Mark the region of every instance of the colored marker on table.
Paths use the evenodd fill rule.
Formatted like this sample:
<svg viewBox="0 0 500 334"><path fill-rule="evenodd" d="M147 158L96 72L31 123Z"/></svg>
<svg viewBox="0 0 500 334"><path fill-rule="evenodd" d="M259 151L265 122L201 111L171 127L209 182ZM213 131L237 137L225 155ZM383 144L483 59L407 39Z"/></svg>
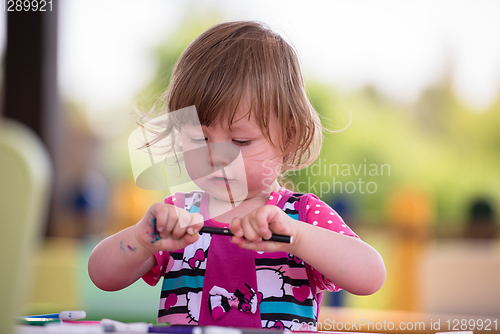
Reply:
<svg viewBox="0 0 500 334"><path fill-rule="evenodd" d="M73 320L84 319L86 316L86 312L81 310L77 311L65 311L58 313L38 315L25 316L17 317L17 322L21 324L28 325L33 325L42 326L48 323L59 322L66 320Z"/></svg>
<svg viewBox="0 0 500 334"><path fill-rule="evenodd" d="M148 333L149 325L148 323L143 322L129 323L125 323L110 319L103 318L100 323L105 332L115 332L122 333L120 332L133 333Z"/></svg>
<svg viewBox="0 0 500 334"><path fill-rule="evenodd" d="M16 319L16 323L20 325L42 326L43 326L50 323L61 323L61 320L58 318L44 318L36 317L38 318L24 317L17 317Z"/></svg>
<svg viewBox="0 0 500 334"><path fill-rule="evenodd" d="M120 332L135 333L156 333L179 334L203 334L203 330L201 326L185 325L180 325L158 324L153 325L146 323L142 322L134 323L124 323L117 321L109 319L102 319L101 324L103 328L106 333Z"/></svg>
<svg viewBox="0 0 500 334"><path fill-rule="evenodd" d="M171 325L165 326L161 325L159 326L149 326L149 328L148 332L151 333L157 333L180 334L201 334L204 332L203 331L202 327L197 326L185 325Z"/></svg>

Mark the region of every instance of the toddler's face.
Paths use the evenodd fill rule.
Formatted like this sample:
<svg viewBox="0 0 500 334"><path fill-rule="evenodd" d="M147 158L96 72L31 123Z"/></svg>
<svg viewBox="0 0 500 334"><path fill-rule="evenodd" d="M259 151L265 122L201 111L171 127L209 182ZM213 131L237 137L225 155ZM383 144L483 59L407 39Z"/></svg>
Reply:
<svg viewBox="0 0 500 334"><path fill-rule="evenodd" d="M230 129L227 123L219 124L215 126L196 126L188 124L184 125L181 130L182 143L186 167L191 178L199 187L211 195L221 200L228 201L241 201L275 189L270 188L280 172L280 165L281 157L279 149L274 147L265 137L253 115L249 120L245 108L240 107L235 116L235 120ZM271 139L278 144L277 119L270 119Z"/></svg>

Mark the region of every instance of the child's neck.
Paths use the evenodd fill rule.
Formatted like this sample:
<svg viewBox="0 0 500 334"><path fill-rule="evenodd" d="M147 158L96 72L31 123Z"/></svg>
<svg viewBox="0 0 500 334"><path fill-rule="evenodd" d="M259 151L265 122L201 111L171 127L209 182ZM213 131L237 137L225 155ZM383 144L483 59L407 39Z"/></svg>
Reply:
<svg viewBox="0 0 500 334"><path fill-rule="evenodd" d="M219 222L226 223L230 223L233 218L238 217L242 217L254 210L265 205L268 201L272 191L279 192L280 186L276 180L272 186L270 191L261 193L257 195L239 202L232 203L228 201L220 200L211 196L208 203L208 213L211 218Z"/></svg>

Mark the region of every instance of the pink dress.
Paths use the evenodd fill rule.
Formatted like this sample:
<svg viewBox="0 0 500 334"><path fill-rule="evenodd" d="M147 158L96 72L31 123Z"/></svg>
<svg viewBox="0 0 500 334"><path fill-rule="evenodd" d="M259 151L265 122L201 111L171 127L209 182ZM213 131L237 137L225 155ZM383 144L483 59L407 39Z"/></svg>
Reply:
<svg viewBox="0 0 500 334"><path fill-rule="evenodd" d="M172 252L160 252L156 254L157 266L142 278L150 285L156 285L163 276L163 281L158 318L158 322L168 322L175 324L211 325L299 330L301 323L316 324L319 312L323 291L338 291L340 288L302 260L291 254L280 252L259 252L242 249L230 242L228 236L214 235L203 233L196 242L183 249ZM294 193L282 187L278 192L272 192L266 205L276 205L292 218L348 236L357 237L336 212L314 195ZM189 193L178 193L165 199L165 203L172 204L185 209L190 212L200 212L205 218L205 226L228 226L210 218L207 211L209 196L201 191ZM318 254L318 256L328 256L328 254Z"/></svg>

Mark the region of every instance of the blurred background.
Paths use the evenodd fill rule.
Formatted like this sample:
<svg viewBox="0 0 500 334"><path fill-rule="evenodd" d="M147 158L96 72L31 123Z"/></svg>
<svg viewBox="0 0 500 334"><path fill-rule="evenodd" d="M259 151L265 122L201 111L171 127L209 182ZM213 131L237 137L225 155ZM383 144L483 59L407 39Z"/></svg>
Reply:
<svg viewBox="0 0 500 334"><path fill-rule="evenodd" d="M86 267L90 251L103 237L138 222L151 204L162 199L166 193L142 190L135 185L126 143L138 120L136 111L148 111L168 85L170 72L181 52L200 32L221 21L244 19L263 21L283 35L296 48L302 63L308 95L330 133L325 133L321 156L310 168L287 175L287 186L302 192L313 192L336 209L357 234L382 254L389 274L384 287L373 296L359 297L344 292L326 295L324 305L339 306L346 310L376 309L388 315L395 311L431 314L500 316L500 251L498 219L500 200L500 19L500 3L495 1L307 1L201 1L53 0L53 11L39 14L38 28L28 14L0 11L0 53L2 57L2 118L17 119L34 130L48 149L54 170L47 218L41 219L41 244L29 262L31 291L22 313L44 313L83 308L91 319L110 318L127 321L155 321L160 289L138 282L120 292L101 292L89 280ZM34 73L28 70L30 63L38 63L40 85L30 88ZM23 115L17 103L34 103ZM41 56L22 49L37 44ZM11 49L25 55L22 59L8 53Z"/></svg>

